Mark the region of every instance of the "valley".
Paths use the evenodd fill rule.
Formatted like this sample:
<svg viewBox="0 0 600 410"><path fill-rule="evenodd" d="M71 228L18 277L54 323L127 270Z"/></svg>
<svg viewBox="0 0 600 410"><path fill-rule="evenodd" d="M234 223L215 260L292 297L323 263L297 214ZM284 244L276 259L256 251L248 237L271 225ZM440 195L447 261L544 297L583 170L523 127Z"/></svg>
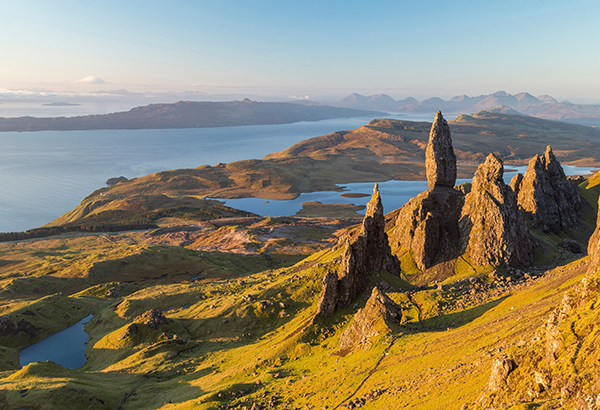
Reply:
<svg viewBox="0 0 600 410"><path fill-rule="evenodd" d="M40 228L52 236L0 242L0 408L179 409L389 409L575 408L597 396L595 339L597 314L594 308L597 299L599 174L579 179L567 179L559 163L594 167L600 165L599 130L509 114L483 112L446 122L439 112L433 124L377 119L360 128L309 139L260 159L160 172L120 182L93 192L70 212ZM341 189L334 184L386 181L390 179L427 180L430 186L400 209L383 209L377 184L363 216L351 209L306 203L305 216L263 217L226 207L210 198L258 197L270 200L294 198L304 192ZM95 316L84 326L89 335L85 366L69 370L51 362L35 362L20 368L18 350L74 324L91 313ZM501 177L508 166L528 164L528 170L508 186ZM472 178L473 182L456 186L456 178Z"/></svg>

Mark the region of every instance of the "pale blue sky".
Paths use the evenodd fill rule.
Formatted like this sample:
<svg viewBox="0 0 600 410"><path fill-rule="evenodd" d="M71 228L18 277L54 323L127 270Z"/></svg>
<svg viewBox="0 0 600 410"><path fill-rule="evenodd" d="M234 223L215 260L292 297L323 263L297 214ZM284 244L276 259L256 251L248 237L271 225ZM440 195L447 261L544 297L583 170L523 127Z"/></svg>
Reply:
<svg viewBox="0 0 600 410"><path fill-rule="evenodd" d="M396 98L487 94L496 91L546 93L561 99L600 102L600 2L583 0L507 1L335 1L319 0L238 1L234 0L162 1L0 0L0 88L87 91L124 88L133 91L174 91L197 90L216 93L245 92L261 95L307 95L312 98L342 96L354 92L365 94L386 93ZM106 83L98 84L76 81L93 75Z"/></svg>

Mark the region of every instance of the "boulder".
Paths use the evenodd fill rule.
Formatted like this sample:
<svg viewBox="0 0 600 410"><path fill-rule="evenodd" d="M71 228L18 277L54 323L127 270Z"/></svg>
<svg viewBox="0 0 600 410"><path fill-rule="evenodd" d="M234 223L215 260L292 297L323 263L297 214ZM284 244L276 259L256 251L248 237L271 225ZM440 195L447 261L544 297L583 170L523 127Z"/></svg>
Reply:
<svg viewBox="0 0 600 410"><path fill-rule="evenodd" d="M506 383L508 376L516 367L516 365L514 361L506 356L506 354L494 359L492 366L490 378L487 386L487 390L491 392L498 390L504 387Z"/></svg>
<svg viewBox="0 0 600 410"><path fill-rule="evenodd" d="M452 187L455 185L457 172L456 163L456 158L452 144L450 129L441 112L438 111L433 122L426 151L426 155L425 162L428 185L430 189L437 185Z"/></svg>
<svg viewBox="0 0 600 410"><path fill-rule="evenodd" d="M354 237L345 238L344 249L340 267L336 274L328 273L324 279L323 288L318 305L318 314L322 316L329 316L336 310L350 305L360 293L366 290L368 281L372 272L384 270L396 275L400 275L400 267L397 258L392 255L387 235L385 231L385 220L378 185L375 184L373 195L367 206L365 216L358 232Z"/></svg>
<svg viewBox="0 0 600 410"><path fill-rule="evenodd" d="M530 265L533 261L533 250L535 245L522 215L518 209L516 198L512 189L504 183L503 178L504 169L502 160L491 153L478 168L473 179L471 192L465 196L465 202L459 224L462 242L465 247L465 255L474 264L480 266L503 266L518 267Z"/></svg>
<svg viewBox="0 0 600 410"><path fill-rule="evenodd" d="M583 205L575 184L568 180L561 165L554 155L550 146L548 146L543 156L536 155L530 160L528 168L523 177L513 189L517 194L518 205L530 216L531 226L546 232L558 233L571 231L578 226L579 222L583 217Z"/></svg>
<svg viewBox="0 0 600 410"><path fill-rule="evenodd" d="M360 310L355 314L353 322L341 336L340 341L341 351L346 353L357 348L368 349L372 346L372 339L391 330L390 324L399 325L402 317L402 311L400 307L383 292L378 289L378 287L374 287L368 300L364 308Z"/></svg>

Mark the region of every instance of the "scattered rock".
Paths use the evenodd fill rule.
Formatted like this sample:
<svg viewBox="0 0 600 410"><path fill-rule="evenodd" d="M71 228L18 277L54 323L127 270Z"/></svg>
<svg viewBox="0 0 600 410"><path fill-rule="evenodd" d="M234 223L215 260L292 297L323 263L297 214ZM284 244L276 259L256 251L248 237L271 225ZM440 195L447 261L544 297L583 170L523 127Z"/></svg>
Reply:
<svg viewBox="0 0 600 410"><path fill-rule="evenodd" d="M514 361L506 356L507 355L502 355L493 361L491 373L489 381L487 386L487 390L491 392L503 388L506 384L507 379L509 374L517 367Z"/></svg>
<svg viewBox="0 0 600 410"><path fill-rule="evenodd" d="M545 348L545 355L548 362L552 364L556 361L558 352L562 346L562 338L558 326L563 320L569 312L573 309L575 302L569 293L565 292L560 307L552 312L545 325L545 335L546 339Z"/></svg>
<svg viewBox="0 0 600 410"><path fill-rule="evenodd" d="M516 188L518 204L530 217L532 226L546 232L558 233L572 231L583 217L583 205L576 186L568 180L561 165L554 155L550 146L548 146L544 156L535 156L529 161L529 166L522 179Z"/></svg>
<svg viewBox="0 0 600 410"><path fill-rule="evenodd" d="M439 110L436 115L430 131L429 140L426 150L426 155L425 162L427 179L429 188L431 189L439 185L443 186L454 187L456 180L457 169L456 166L456 157L453 148L449 126Z"/></svg>
<svg viewBox="0 0 600 410"><path fill-rule="evenodd" d="M385 220L378 185L375 184L372 197L368 204L364 219L357 236L346 240L340 267L336 275L330 272L325 276L323 290L318 305L318 314L322 316L329 316L336 310L350 305L362 291L366 289L368 280L372 272L384 270L396 275L400 275L400 267L397 258L391 254L388 238L385 232Z"/></svg>
<svg viewBox="0 0 600 410"><path fill-rule="evenodd" d="M586 181L586 177L583 175L569 175L568 177L567 175L567 180L573 184L577 186Z"/></svg>
<svg viewBox="0 0 600 410"><path fill-rule="evenodd" d="M371 347L371 339L381 334L390 330L390 324L400 324L402 313L401 307L399 306L377 287L374 287L368 300L364 308L360 310L355 314L353 322L344 333L340 336L340 347L341 352L348 353L356 348L367 349Z"/></svg>
<svg viewBox="0 0 600 410"><path fill-rule="evenodd" d="M460 192L464 195L468 194L471 190L472 185L470 182L466 182L464 183L456 186L453 188L457 190Z"/></svg>
<svg viewBox="0 0 600 410"><path fill-rule="evenodd" d="M158 309L153 309L143 313L142 315L137 316L134 320L135 322L150 325L157 329L160 325L167 324L172 322L172 320L165 317L163 313Z"/></svg>
<svg viewBox="0 0 600 410"><path fill-rule="evenodd" d="M518 210L516 198L513 191L503 180L503 161L491 153L478 168L473 179L472 190L465 198L465 203L459 225L463 244L466 243L465 252L466 257L474 264L480 266L509 266L513 267L528 266L533 262L533 250L535 245L522 215Z"/></svg>
<svg viewBox="0 0 600 410"><path fill-rule="evenodd" d="M112 287L106 292L105 296L107 297L116 298L121 297L121 289L117 287Z"/></svg>

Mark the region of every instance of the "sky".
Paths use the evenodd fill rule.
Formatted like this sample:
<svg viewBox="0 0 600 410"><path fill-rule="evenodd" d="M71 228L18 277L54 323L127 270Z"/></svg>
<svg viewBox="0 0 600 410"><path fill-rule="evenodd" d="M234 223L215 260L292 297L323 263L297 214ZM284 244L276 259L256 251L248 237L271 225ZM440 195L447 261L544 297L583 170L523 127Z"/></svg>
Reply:
<svg viewBox="0 0 600 410"><path fill-rule="evenodd" d="M548 94L560 100L600 103L600 2L580 0L427 1L283 0L178 0L162 1L0 0L0 98L61 92L67 95L83 95L104 90L125 90L135 93L180 93L194 91L195 95L240 94L270 98L308 98L316 100L338 99L353 92L366 95L385 93L399 100L411 96L420 99L436 96L444 98L465 94L473 96L502 90L511 93L526 91L534 95Z"/></svg>

